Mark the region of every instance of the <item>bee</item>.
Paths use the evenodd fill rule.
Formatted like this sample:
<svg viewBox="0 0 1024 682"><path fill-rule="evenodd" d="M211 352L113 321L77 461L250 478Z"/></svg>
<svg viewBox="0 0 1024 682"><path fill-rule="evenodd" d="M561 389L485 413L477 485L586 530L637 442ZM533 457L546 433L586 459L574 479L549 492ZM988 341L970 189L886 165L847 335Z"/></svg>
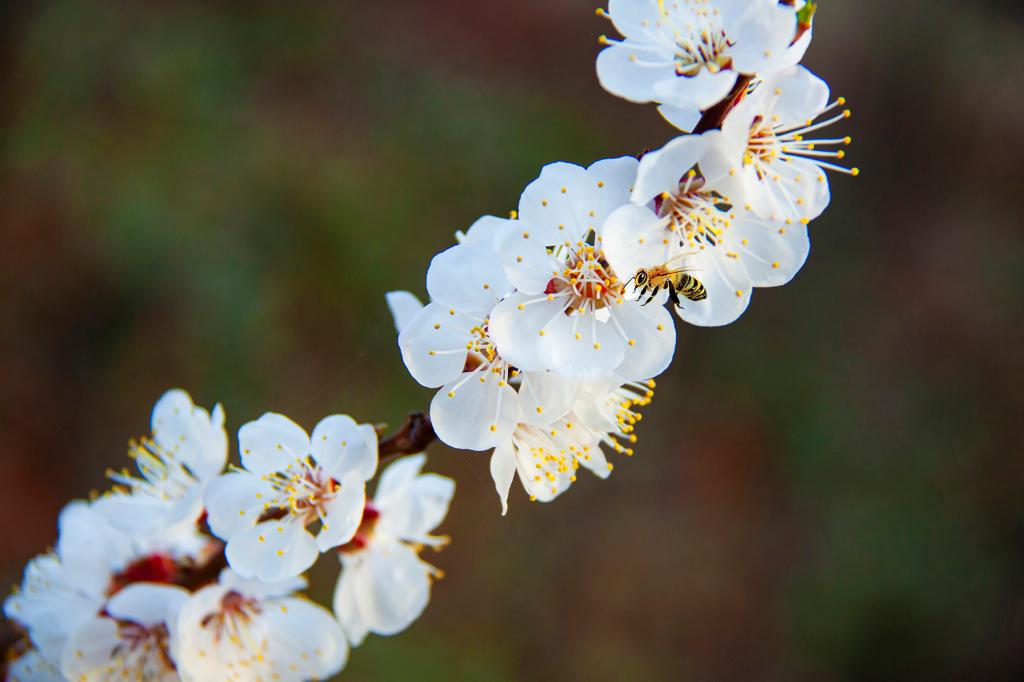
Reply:
<svg viewBox="0 0 1024 682"><path fill-rule="evenodd" d="M646 306L660 290L668 291L669 298L677 307L681 307L680 295L691 301L701 301L707 299L707 292L700 280L688 273L694 268L677 267L680 261L686 254L681 254L662 265L638 269L631 280L635 282L635 287L639 292L636 300L642 299L645 293L649 292L648 299L641 304Z"/></svg>

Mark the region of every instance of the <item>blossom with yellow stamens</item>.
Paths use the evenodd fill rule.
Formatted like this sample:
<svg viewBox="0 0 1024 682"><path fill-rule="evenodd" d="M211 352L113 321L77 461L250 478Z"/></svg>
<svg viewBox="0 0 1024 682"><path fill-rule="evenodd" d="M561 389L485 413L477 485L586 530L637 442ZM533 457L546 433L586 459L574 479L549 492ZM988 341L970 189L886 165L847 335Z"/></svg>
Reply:
<svg viewBox="0 0 1024 682"><path fill-rule="evenodd" d="M683 135L642 157L630 203L614 212L607 221L603 236L611 263L617 270L635 273L642 269L663 266L682 271L702 283L707 296L697 301L683 299L674 309L684 321L703 326L717 326L731 323L745 311L754 287L778 286L789 281L804 263L809 250L806 226L801 221L770 221L735 206L745 199L733 193L741 190L728 185L728 143L721 131L715 130L699 135ZM665 302L668 292L659 292L659 303ZM632 298L639 295L635 288L627 291Z"/></svg>
<svg viewBox="0 0 1024 682"><path fill-rule="evenodd" d="M229 569L224 569L217 582L199 590L183 605L177 618L173 653L181 679L185 682L205 682L209 680L222 680L226 682L258 682L262 680L306 680L327 678L339 672L347 662L348 646L340 627L328 610L294 593L307 585L302 577L271 583L242 578Z"/></svg>
<svg viewBox="0 0 1024 682"><path fill-rule="evenodd" d="M798 222L812 220L821 214L831 199L826 171L857 175L860 171L840 164L846 155L845 148L851 141L849 136L818 137L818 131L850 117L850 110L843 108L846 102L842 97L829 102L829 89L826 83L803 67L794 67L754 85L748 97L728 114L721 128L728 157L727 175L723 185L725 192L743 198L736 208L741 215L755 215L772 220Z"/></svg>
<svg viewBox="0 0 1024 682"><path fill-rule="evenodd" d="M739 75L764 77L799 62L810 40L810 31L800 27L797 7L773 0L610 0L608 11L599 10L599 15L609 18L624 39L620 41L602 36L600 42L607 46L597 57L597 74L602 85L613 94L635 102L658 102L663 115L686 122L684 129L691 130L702 112L723 100L732 90Z"/></svg>
<svg viewBox="0 0 1024 682"><path fill-rule="evenodd" d="M587 168L567 163L550 163L524 191L519 202L518 218L503 226L496 243L516 292L499 303L490 315L490 335L504 360L525 371L545 370L576 379L595 379L613 371L628 379L646 378L661 373L671 361L675 345L675 332L670 314L658 306L644 307L624 294L626 281L632 273L621 273L613 267L614 259L602 237L606 219L613 211L628 202L636 176L638 162L633 156L599 161Z"/></svg>
<svg viewBox="0 0 1024 682"><path fill-rule="evenodd" d="M369 632L381 635L393 635L405 629L420 616L429 601L432 580L441 577L442 572L418 556L424 547L439 549L448 543L447 537L431 534L445 518L455 487L454 480L438 475L420 473L427 457L421 454L398 459L383 471L372 501L368 502L362 526L352 541L338 550L342 568L334 596L334 612L352 646L359 646Z"/></svg>
<svg viewBox="0 0 1024 682"><path fill-rule="evenodd" d="M365 499L365 482L374 475L377 465L377 434L372 425L358 424L347 415L332 415L318 422L310 438L300 426L281 414L269 413L239 429L239 443L243 467L220 476L207 487L205 498L209 524L213 533L227 542L226 555L231 567L241 576L274 582L298 575L314 563L319 552L325 552L349 541L358 529Z"/></svg>

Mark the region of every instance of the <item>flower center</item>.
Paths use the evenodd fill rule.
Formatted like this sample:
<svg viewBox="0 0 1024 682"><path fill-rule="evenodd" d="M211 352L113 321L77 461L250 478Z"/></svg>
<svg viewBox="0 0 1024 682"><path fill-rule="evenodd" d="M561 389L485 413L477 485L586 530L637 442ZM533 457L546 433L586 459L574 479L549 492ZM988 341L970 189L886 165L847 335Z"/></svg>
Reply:
<svg viewBox="0 0 1024 682"><path fill-rule="evenodd" d="M486 319L478 326L473 327L470 331L471 336L466 345L466 350L469 351L463 371L469 373L485 363L493 363L498 356L496 348L489 336L488 327L490 319Z"/></svg>
<svg viewBox="0 0 1024 682"><path fill-rule="evenodd" d="M851 116L850 110L846 109L824 120L816 120L847 102L841 96L825 108L813 119L794 125L779 124L777 115L768 120L759 115L755 117L750 128L746 152L743 160L744 166L753 166L759 180L778 178L771 173L770 165L778 161L785 162L798 157L823 169L857 176L860 171L856 168L847 168L833 162L845 158L846 152L835 147L850 145L850 136L835 138L807 138L808 134L832 125Z"/></svg>
<svg viewBox="0 0 1024 682"><path fill-rule="evenodd" d="M548 282L545 292L552 299L558 295L564 295L570 298L566 314L580 313L599 310L615 302L621 302L623 287L605 259L603 251L592 246L578 242L578 250L571 251L565 262L565 268Z"/></svg>
<svg viewBox="0 0 1024 682"><path fill-rule="evenodd" d="M138 680L161 679L165 673L176 670L169 653L169 632L164 624L148 627L129 621L117 621L117 631L121 642L117 647L109 664L104 667L104 671L110 673L110 677L103 677L99 679L133 679Z"/></svg>
<svg viewBox="0 0 1024 682"><path fill-rule="evenodd" d="M693 77L698 75L703 67L711 74L732 68L732 57L724 53L734 44L726 36L724 30L709 28L705 28L697 32L686 35L676 34L677 47L675 63L676 75L683 77Z"/></svg>
<svg viewBox="0 0 1024 682"><path fill-rule="evenodd" d="M671 218L666 230L677 234L679 245L702 248L706 245L715 246L724 229L730 225L730 214L725 211L729 208L725 198L718 193L706 188L703 176L691 169L680 181L679 187L676 193L666 192L655 199L655 209L661 218ZM667 245L669 237L665 237Z"/></svg>
<svg viewBox="0 0 1024 682"><path fill-rule="evenodd" d="M665 5L664 0L659 0L659 12L662 18L659 23L671 30L676 45L675 64L676 75L683 77L695 77L704 67L710 73L732 68L732 58L725 53L735 44L729 40L720 24L717 11L706 7L689 6L681 27L674 19Z"/></svg>
<svg viewBox="0 0 1024 682"><path fill-rule="evenodd" d="M234 642L238 638L238 634L252 622L255 617L262 613L262 608L258 600L243 595L233 590L225 594L221 600L221 609L204 617L200 627L212 629L215 641L219 641L225 635Z"/></svg>
<svg viewBox="0 0 1024 682"><path fill-rule="evenodd" d="M268 504L268 508L277 507L284 509L300 519L307 525L319 520L323 522L326 515L326 505L334 499L340 488L340 483L324 473L320 467L312 465L307 459L301 459L292 464L286 470L263 476L263 479L270 483L278 494L275 503Z"/></svg>

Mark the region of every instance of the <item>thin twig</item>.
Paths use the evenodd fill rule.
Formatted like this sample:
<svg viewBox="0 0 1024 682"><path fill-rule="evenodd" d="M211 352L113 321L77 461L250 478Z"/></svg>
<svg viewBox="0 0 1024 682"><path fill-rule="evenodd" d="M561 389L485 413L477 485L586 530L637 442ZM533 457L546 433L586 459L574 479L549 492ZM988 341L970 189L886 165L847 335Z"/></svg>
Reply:
<svg viewBox="0 0 1024 682"><path fill-rule="evenodd" d="M741 75L737 79L733 89L721 102L706 110L692 132L694 134L698 134L721 127L728 113L739 103L754 77L747 75Z"/></svg>

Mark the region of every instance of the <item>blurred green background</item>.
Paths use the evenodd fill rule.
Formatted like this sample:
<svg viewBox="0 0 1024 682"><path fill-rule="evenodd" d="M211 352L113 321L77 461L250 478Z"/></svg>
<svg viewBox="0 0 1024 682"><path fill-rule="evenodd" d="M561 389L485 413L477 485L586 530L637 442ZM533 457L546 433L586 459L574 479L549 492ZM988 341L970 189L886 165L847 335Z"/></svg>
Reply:
<svg viewBox="0 0 1024 682"><path fill-rule="evenodd" d="M435 448L430 467L458 479L458 493L446 526L454 545L430 559L446 570L425 616L400 637L371 639L352 655L348 680L1024 680L1024 364L1022 195L1024 16L1017 2L823 0L806 63L853 104L851 161L864 171L859 179L836 177L831 209L812 225L813 256L790 286L757 292L748 313L727 329L680 328L681 348L641 426L638 453L603 484L589 477L551 505L530 504L519 489L502 519L484 455ZM326 2L40 1L3 3L0 50L0 458L0 579L14 584L25 561L54 541L56 513L66 501L104 486L103 469L124 464L126 439L147 432L150 406L166 387L185 386L201 405L224 402L232 429L272 408L309 425L332 411L394 424L430 400L403 368L382 293L398 287L422 293L428 259L482 213L506 214L544 162L584 162L659 146L674 134L650 106L631 105L603 93L593 75L598 33L613 31L583 0ZM337 568L327 560L316 571L316 596L328 602Z"/></svg>

